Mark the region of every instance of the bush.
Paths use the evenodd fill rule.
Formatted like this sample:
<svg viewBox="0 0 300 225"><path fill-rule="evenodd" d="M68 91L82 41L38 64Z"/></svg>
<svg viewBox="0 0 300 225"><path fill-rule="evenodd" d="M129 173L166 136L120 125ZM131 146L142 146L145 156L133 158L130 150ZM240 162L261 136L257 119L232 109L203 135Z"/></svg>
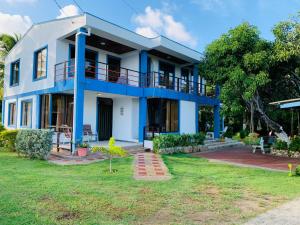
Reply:
<svg viewBox="0 0 300 225"><path fill-rule="evenodd" d="M17 136L16 141L16 149L18 153L19 154L30 158L31 159L47 159L48 156L52 148L52 138L53 132L48 130L30 129L26 130L20 130Z"/></svg>
<svg viewBox="0 0 300 225"><path fill-rule="evenodd" d="M243 139L244 143L247 145L258 145L260 141L259 136L258 138L259 134L255 133L250 133L248 136Z"/></svg>
<svg viewBox="0 0 300 225"><path fill-rule="evenodd" d="M290 146L289 144L289 148L288 150L292 152L300 152L300 137L297 136L295 137L291 140Z"/></svg>
<svg viewBox="0 0 300 225"><path fill-rule="evenodd" d="M240 138L242 139L246 138L249 134L249 132L245 130L241 130L239 133Z"/></svg>
<svg viewBox="0 0 300 225"><path fill-rule="evenodd" d="M5 128L1 123L0 125L0 132L4 131L5 129Z"/></svg>
<svg viewBox="0 0 300 225"><path fill-rule="evenodd" d="M232 138L234 135L233 128L231 127L229 127L226 132L225 132L223 136L227 138Z"/></svg>
<svg viewBox="0 0 300 225"><path fill-rule="evenodd" d="M202 133L199 133L195 134L181 134L183 135L175 134L163 134L158 136L153 139L153 149L155 153L158 153L160 149L172 148L179 147L192 146L203 145L205 139L205 135Z"/></svg>
<svg viewBox="0 0 300 225"><path fill-rule="evenodd" d="M288 148L288 146L287 142L277 139L274 144L273 147L278 150L287 150Z"/></svg>
<svg viewBox="0 0 300 225"><path fill-rule="evenodd" d="M298 167L297 165L295 172L296 176L300 176L300 164Z"/></svg>
<svg viewBox="0 0 300 225"><path fill-rule="evenodd" d="M15 151L15 147L16 137L18 133L18 130L2 130L4 131L0 132L0 146L5 148L6 149L10 151Z"/></svg>

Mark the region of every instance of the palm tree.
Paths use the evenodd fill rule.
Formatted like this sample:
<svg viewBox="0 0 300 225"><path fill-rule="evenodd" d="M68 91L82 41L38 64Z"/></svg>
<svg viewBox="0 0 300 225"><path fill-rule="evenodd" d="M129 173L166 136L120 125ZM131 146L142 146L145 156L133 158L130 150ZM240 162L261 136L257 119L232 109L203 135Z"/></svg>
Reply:
<svg viewBox="0 0 300 225"><path fill-rule="evenodd" d="M4 72L4 59L7 55L9 52L21 38L21 35L19 34L10 35L8 34L0 34L0 99L2 99L3 94L3 90Z"/></svg>

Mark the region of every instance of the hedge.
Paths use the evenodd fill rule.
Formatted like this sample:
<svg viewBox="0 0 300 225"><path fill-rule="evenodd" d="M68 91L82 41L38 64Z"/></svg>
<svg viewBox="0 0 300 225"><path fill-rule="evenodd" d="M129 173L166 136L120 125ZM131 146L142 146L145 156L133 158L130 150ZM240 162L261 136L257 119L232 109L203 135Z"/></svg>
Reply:
<svg viewBox="0 0 300 225"><path fill-rule="evenodd" d="M0 133L0 147L2 147L6 149L4 150L15 151L15 147L16 137L18 133L18 130L2 130Z"/></svg>
<svg viewBox="0 0 300 225"><path fill-rule="evenodd" d="M24 130L19 130L16 140L16 150L18 154L22 155L31 159L47 159L48 155L49 155L52 148L52 138L53 132L48 130L32 129Z"/></svg>
<svg viewBox="0 0 300 225"><path fill-rule="evenodd" d="M153 140L153 151L156 153L164 153L163 150L164 149L172 148L181 149L177 147L194 146L203 145L205 139L205 135L202 133L199 133L195 134L181 134L183 135L177 134L162 134L158 136L156 136Z"/></svg>

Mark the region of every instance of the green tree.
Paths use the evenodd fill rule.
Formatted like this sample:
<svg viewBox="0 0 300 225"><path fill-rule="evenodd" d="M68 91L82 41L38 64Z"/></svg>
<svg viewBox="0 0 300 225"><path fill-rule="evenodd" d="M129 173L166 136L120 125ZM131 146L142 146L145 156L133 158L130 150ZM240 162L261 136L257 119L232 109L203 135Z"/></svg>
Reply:
<svg viewBox="0 0 300 225"><path fill-rule="evenodd" d="M256 115L266 123L273 131L281 132L281 126L269 118L265 112L263 103L260 96L260 91L270 82L269 75L269 71L272 64L272 54L273 44L260 38L258 29L248 23L244 23L231 30L210 44L206 49L202 63L200 65L200 73L204 74L205 78L213 83L221 85L222 89L220 97L223 104L222 111L226 116L235 116L245 112L250 113L250 121L249 126L252 133L254 130L254 116Z"/></svg>
<svg viewBox="0 0 300 225"><path fill-rule="evenodd" d="M112 159L114 156L118 156L122 157L126 155L127 153L122 147L118 146L115 145L115 140L112 136L109 141L108 147L100 147L96 146L92 148L92 152L101 152L107 155L109 159L110 163L109 164L109 170L111 174L112 172Z"/></svg>
<svg viewBox="0 0 300 225"><path fill-rule="evenodd" d="M7 55L9 52L21 38L21 35L17 34L12 35L6 34L0 34L0 96L2 100L3 90L4 72L4 60Z"/></svg>

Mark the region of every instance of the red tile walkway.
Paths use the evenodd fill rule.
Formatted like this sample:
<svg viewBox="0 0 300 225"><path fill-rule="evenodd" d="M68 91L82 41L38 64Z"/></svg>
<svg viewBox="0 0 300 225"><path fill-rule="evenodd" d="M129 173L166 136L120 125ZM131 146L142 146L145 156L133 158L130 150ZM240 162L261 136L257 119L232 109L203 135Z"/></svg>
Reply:
<svg viewBox="0 0 300 225"><path fill-rule="evenodd" d="M192 155L203 157L208 159L217 160L234 163L238 164L247 165L258 167L262 167L271 169L282 170L288 170L287 165L292 162L294 170L297 165L300 165L300 159L296 159L269 155L268 154L264 155L259 151L254 154L252 153L252 149L248 147L238 147L230 148L225 148L221 150L211 152L195 153Z"/></svg>
<svg viewBox="0 0 300 225"><path fill-rule="evenodd" d="M134 178L138 180L166 180L171 178L170 174L169 174L168 170L160 156L152 153L139 153L135 155L134 166L135 171L134 174Z"/></svg>

